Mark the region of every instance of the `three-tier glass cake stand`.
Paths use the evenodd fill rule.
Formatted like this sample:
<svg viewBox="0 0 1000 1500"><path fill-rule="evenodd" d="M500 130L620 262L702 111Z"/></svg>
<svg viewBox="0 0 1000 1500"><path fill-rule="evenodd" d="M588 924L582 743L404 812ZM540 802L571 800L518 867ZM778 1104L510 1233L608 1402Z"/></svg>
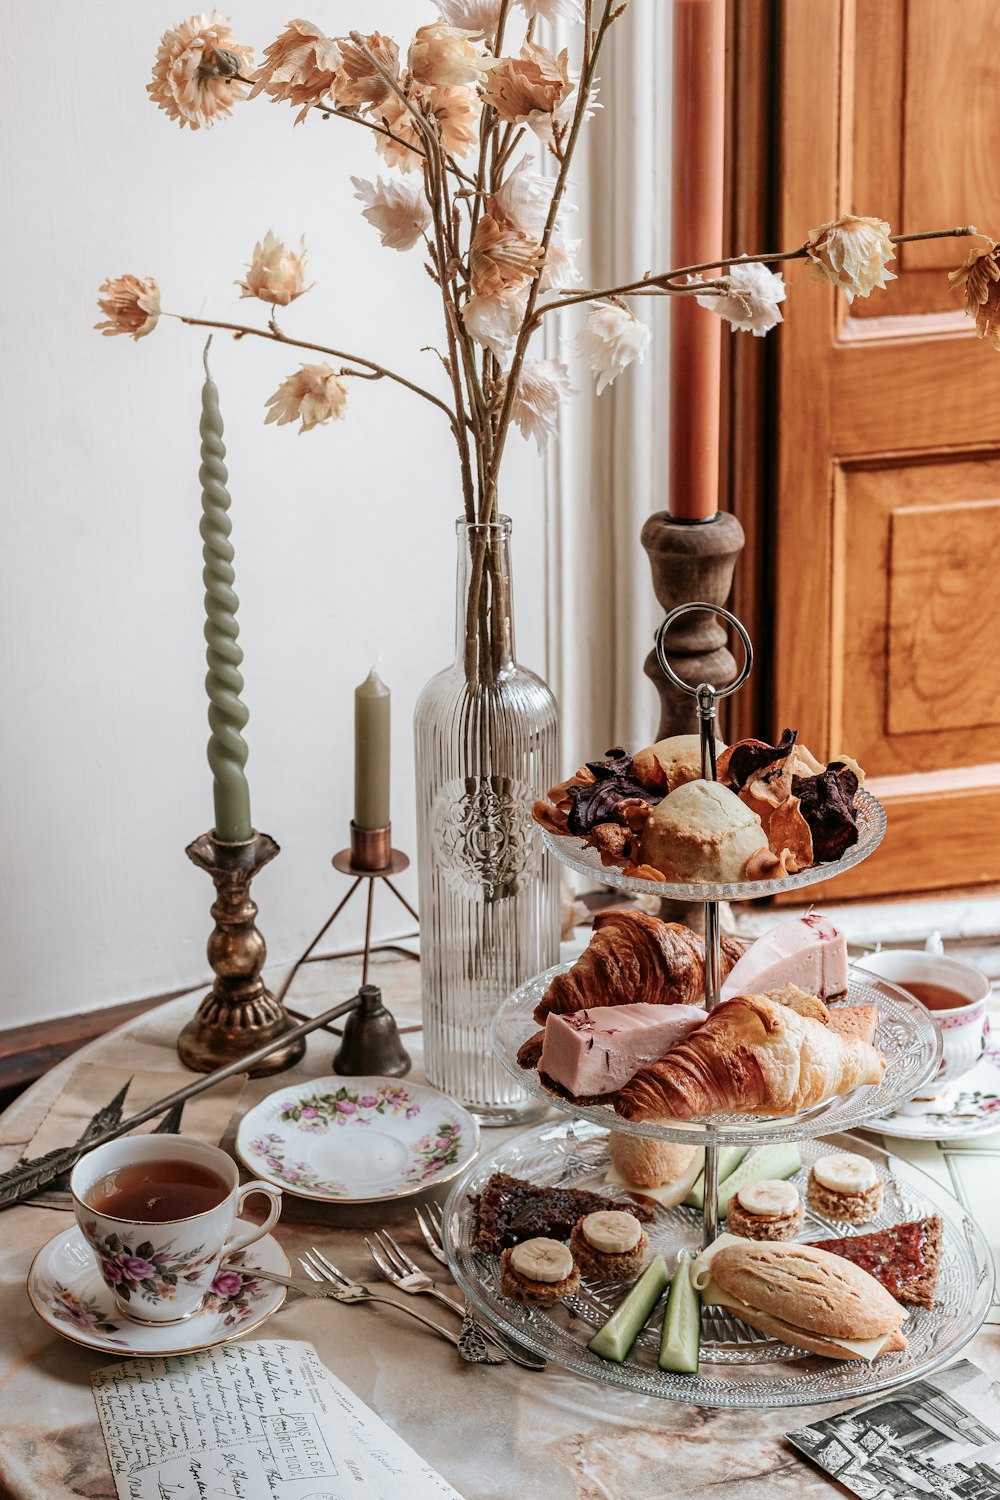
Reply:
<svg viewBox="0 0 1000 1500"><path fill-rule="evenodd" d="M494 1020L493 1042L498 1058L523 1087L571 1119L545 1122L507 1142L471 1166L455 1184L444 1212L450 1265L461 1287L479 1310L539 1353L577 1374L645 1394L712 1407L777 1407L849 1399L884 1391L928 1373L950 1359L979 1329L993 1300L994 1272L990 1249L970 1213L931 1178L842 1132L889 1113L936 1076L941 1060L941 1033L929 1012L905 991L853 967L844 1004L877 1006L880 1020L875 1042L887 1059L883 1080L790 1117L720 1115L692 1122L634 1123L620 1118L610 1105L577 1106L547 1090L535 1071L517 1063L518 1049L538 1029L532 1013L554 977L571 967L564 963L532 978L505 1001ZM882 1212L861 1231L821 1217L807 1207L802 1239L813 1240L871 1231L936 1214L942 1221L943 1245L934 1307L909 1309L904 1328L909 1347L872 1362L820 1359L752 1330L722 1308L703 1309L699 1371L685 1376L658 1369L659 1314L654 1314L625 1363L610 1363L587 1349L588 1341L621 1300L628 1287L582 1283L580 1292L552 1309L528 1308L500 1295L498 1257L476 1249L474 1200L494 1172L504 1172L542 1186L573 1186L617 1194L605 1184L610 1130L704 1147L704 1208L657 1208L656 1222L647 1226L651 1251L663 1254L671 1271L680 1253L695 1254L719 1233L718 1194L720 1149L797 1141L803 1166L793 1179L803 1195L811 1163L838 1150L873 1156L886 1187ZM881 804L863 788L857 794L858 841L840 858L781 878L724 884L656 882L624 876L576 838L543 833L546 847L569 868L621 890L705 905L705 999L708 1010L718 1004L721 979L720 902L760 898L831 880L875 852L884 835L887 820ZM657 656L669 680L697 698L703 779L716 780L716 702L742 686L752 667L752 646L746 630L731 613L714 605L689 603L668 614L657 635ZM704 683L694 689L675 675L662 645L674 621L695 610L713 612L726 620L743 642L746 660L734 683L721 690Z"/></svg>

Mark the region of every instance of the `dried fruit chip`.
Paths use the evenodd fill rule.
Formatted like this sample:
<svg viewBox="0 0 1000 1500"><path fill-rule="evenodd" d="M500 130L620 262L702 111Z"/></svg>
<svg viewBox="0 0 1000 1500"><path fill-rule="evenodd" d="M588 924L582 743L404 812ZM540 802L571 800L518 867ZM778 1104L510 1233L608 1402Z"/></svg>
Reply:
<svg viewBox="0 0 1000 1500"><path fill-rule="evenodd" d="M855 773L841 762L833 762L818 776L793 778L793 793L799 800L802 814L812 834L814 860L820 862L839 859L858 840L858 827L854 804L859 782Z"/></svg>
<svg viewBox="0 0 1000 1500"><path fill-rule="evenodd" d="M718 766L719 780L738 791L768 767L787 758L791 753L797 740L797 730L784 729L777 746L771 746L759 740L749 739L737 742L720 756Z"/></svg>

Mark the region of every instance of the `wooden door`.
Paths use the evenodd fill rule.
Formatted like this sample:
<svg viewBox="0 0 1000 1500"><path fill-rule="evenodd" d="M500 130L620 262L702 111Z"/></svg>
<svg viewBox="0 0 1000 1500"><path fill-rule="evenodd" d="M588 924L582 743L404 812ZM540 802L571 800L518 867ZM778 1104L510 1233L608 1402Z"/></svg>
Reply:
<svg viewBox="0 0 1000 1500"><path fill-rule="evenodd" d="M770 566L768 597L757 597L755 628L773 664L766 723L799 727L803 740L824 758L843 750L861 761L889 812L889 831L881 853L820 895L886 894L1000 881L1000 354L978 340L947 275L967 254L967 241L943 239L899 248L894 284L852 305L830 287L814 283L804 262L788 263L786 317L772 352L771 410L772 426L769 488L755 517L757 563L766 552ZM770 14L777 30L774 239L784 249L801 243L809 229L844 212L882 216L900 233L967 223L1000 237L1000 16L996 0L787 0Z"/></svg>

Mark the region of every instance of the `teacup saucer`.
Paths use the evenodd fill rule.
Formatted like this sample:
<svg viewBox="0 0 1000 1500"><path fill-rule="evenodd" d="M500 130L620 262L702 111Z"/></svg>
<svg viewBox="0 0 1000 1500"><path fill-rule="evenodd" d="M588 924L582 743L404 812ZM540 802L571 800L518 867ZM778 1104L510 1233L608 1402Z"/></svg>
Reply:
<svg viewBox="0 0 1000 1500"><path fill-rule="evenodd" d="M866 1121L859 1129L904 1139L927 1140L955 1140L1000 1131L1000 1047L991 1041L976 1066L952 1085L947 1085L941 1096L920 1113L895 1113ZM998 1028L994 1027L994 1037L998 1037Z"/></svg>
<svg viewBox="0 0 1000 1500"><path fill-rule="evenodd" d="M134 1323L122 1316L96 1265L93 1254L76 1224L51 1239L36 1255L28 1273L27 1290L33 1309L53 1330L69 1340L94 1349L138 1355L168 1355L193 1352L216 1345L255 1329L280 1308L286 1295L285 1287L253 1279L254 1267L288 1276L292 1268L276 1240L269 1235L228 1259L200 1311L182 1322L163 1325Z"/></svg>
<svg viewBox="0 0 1000 1500"><path fill-rule="evenodd" d="M429 1087L387 1077L327 1077L284 1086L250 1109L239 1124L235 1153L253 1174L297 1196L325 1202L370 1203L405 1197L451 1180L470 1163L478 1151L479 1129L473 1117L451 1099Z"/></svg>

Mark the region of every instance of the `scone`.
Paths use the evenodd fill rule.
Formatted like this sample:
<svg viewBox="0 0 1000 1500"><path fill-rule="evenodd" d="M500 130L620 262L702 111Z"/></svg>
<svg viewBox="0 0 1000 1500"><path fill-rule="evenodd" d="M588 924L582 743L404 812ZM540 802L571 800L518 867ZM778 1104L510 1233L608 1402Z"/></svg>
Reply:
<svg viewBox="0 0 1000 1500"><path fill-rule="evenodd" d="M731 790L717 783L695 780L678 787L653 808L642 833L640 847L642 861L661 871L670 881L739 882L746 878L747 863L753 854L769 849L759 816L748 808Z"/></svg>
<svg viewBox="0 0 1000 1500"><path fill-rule="evenodd" d="M672 791L682 784L702 778L700 734L673 735L636 753L632 758L632 772L645 787L656 790ZM722 741L716 739L716 754L721 755L726 747Z"/></svg>
<svg viewBox="0 0 1000 1500"><path fill-rule="evenodd" d="M810 1171L807 1188L807 1202L810 1208L824 1218L859 1226L871 1222L882 1209L884 1184L870 1158L846 1153L824 1157L817 1160Z"/></svg>
<svg viewBox="0 0 1000 1500"><path fill-rule="evenodd" d="M796 1188L789 1181L764 1179L753 1182L740 1189L730 1201L727 1217L727 1227L730 1233L753 1240L775 1242L793 1240L802 1227L804 1220L804 1206Z"/></svg>
<svg viewBox="0 0 1000 1500"><path fill-rule="evenodd" d="M599 1282L611 1282L634 1279L642 1269L648 1250L648 1237L634 1215L615 1211L591 1213L577 1221L571 1233L569 1247L573 1258L583 1276Z"/></svg>
<svg viewBox="0 0 1000 1500"><path fill-rule="evenodd" d="M528 1305L551 1307L579 1289L580 1274L569 1248L561 1242L538 1236L503 1250L500 1259L500 1291L502 1295Z"/></svg>
<svg viewBox="0 0 1000 1500"><path fill-rule="evenodd" d="M610 1161L622 1178L636 1188L660 1187L677 1179L690 1166L698 1147L677 1143L648 1139L612 1130L608 1136L608 1150Z"/></svg>

